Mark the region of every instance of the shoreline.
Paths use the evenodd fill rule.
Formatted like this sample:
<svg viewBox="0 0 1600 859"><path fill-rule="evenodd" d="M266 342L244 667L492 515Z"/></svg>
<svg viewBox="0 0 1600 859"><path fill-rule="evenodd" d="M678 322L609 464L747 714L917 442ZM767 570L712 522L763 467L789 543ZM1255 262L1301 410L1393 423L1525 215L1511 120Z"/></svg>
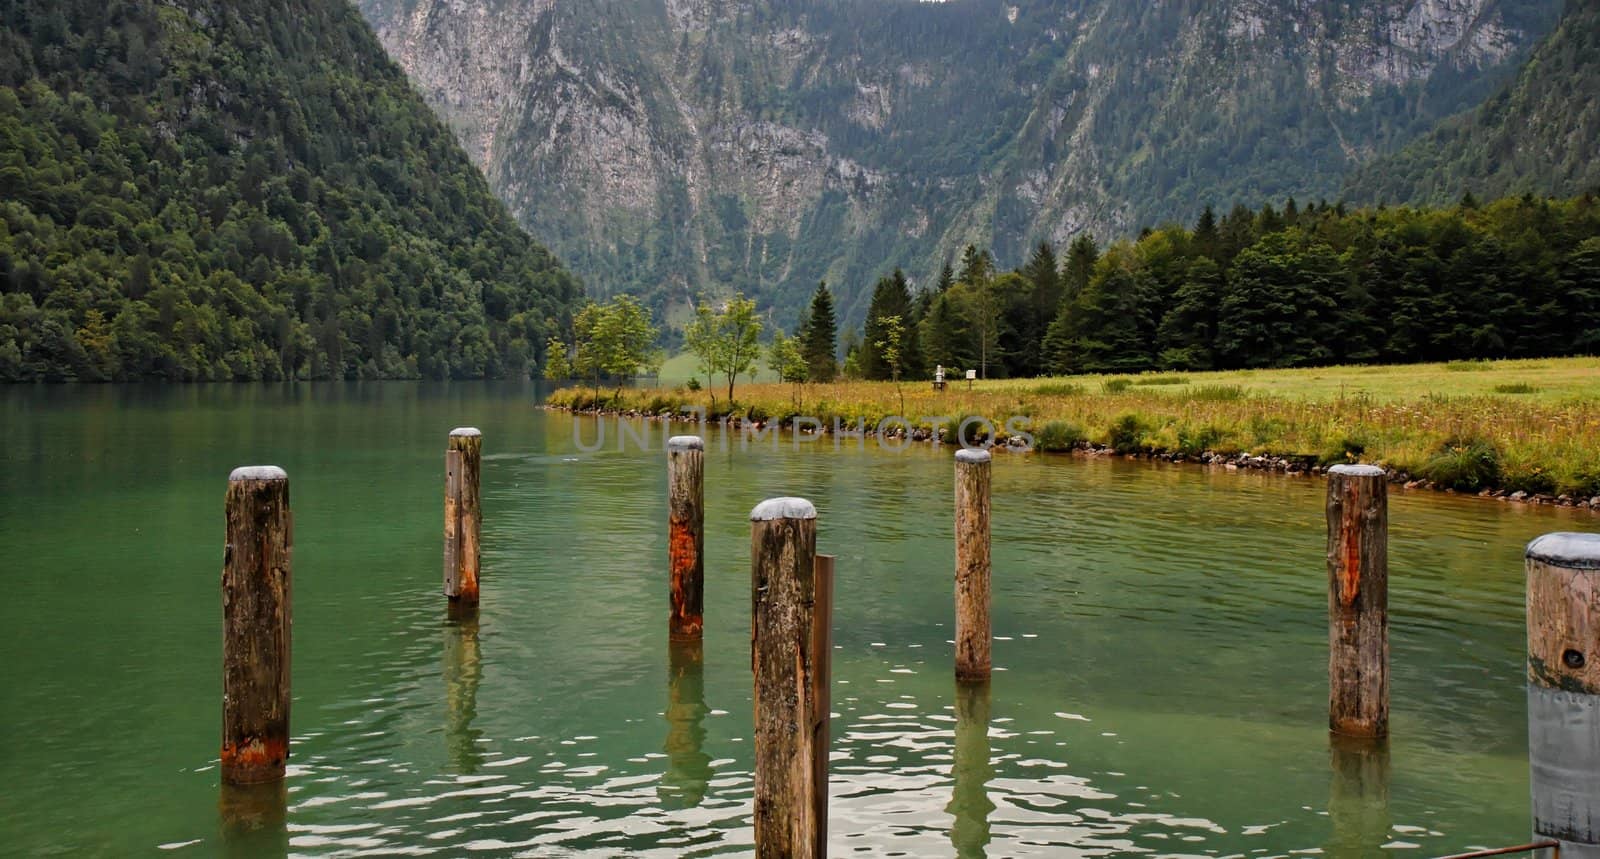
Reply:
<svg viewBox="0 0 1600 859"><path fill-rule="evenodd" d="M1077 442L1067 451L1046 451L1020 443L1020 438L1013 436L1006 440L989 445L988 449L1024 455L1091 457L1110 457L1201 466L1229 471L1244 470L1281 473L1286 476L1322 477L1328 469L1311 456L1255 455L1247 453L1223 453L1207 450L1197 455L1154 449L1131 453L1119 453L1109 446L1087 441ZM1600 515L1600 495L1589 498L1579 498L1569 494L1532 493L1500 487L1486 488L1475 493L1459 491L1378 463L1367 463L1383 468L1388 483L1409 490L1425 490L1459 497L1492 499L1504 502L1582 510ZM538 407L548 410L592 417L611 417L696 426L717 426L727 431L738 431L747 423L756 431L767 432L770 421L755 420L735 415L726 415L715 421L704 419L695 411L654 413L636 409L596 408L576 409L546 402ZM907 439L908 443L960 446L943 440L944 430L936 440L932 431L923 428L885 433L886 438ZM838 433L840 437L876 438L876 428L866 427L858 432ZM823 426L811 434L823 436L835 435L832 428ZM797 432L779 421L777 431L780 435Z"/></svg>

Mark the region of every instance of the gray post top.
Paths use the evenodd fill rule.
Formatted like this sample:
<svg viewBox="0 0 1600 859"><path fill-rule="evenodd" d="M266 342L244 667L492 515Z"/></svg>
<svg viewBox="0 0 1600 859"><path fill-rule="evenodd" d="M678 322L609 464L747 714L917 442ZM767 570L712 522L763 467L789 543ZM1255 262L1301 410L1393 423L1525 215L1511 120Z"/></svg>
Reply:
<svg viewBox="0 0 1600 859"><path fill-rule="evenodd" d="M980 463L987 463L991 461L992 456L989 450L981 448L968 448L964 447L956 452L955 456L956 462L973 464Z"/></svg>
<svg viewBox="0 0 1600 859"><path fill-rule="evenodd" d="M778 497L765 500L752 509L750 516L751 522L772 521L782 519L815 519L817 514L814 505L807 499L795 497Z"/></svg>
<svg viewBox="0 0 1600 859"><path fill-rule="evenodd" d="M704 450L704 443L702 437L690 435L672 436L667 443L667 450L672 451Z"/></svg>
<svg viewBox="0 0 1600 859"><path fill-rule="evenodd" d="M1379 466L1367 464L1339 464L1329 468L1327 473L1345 476L1360 477L1381 477L1386 474L1385 470Z"/></svg>
<svg viewBox="0 0 1600 859"><path fill-rule="evenodd" d="M229 475L229 482L250 481L268 481L287 480L287 474L281 467L270 465L259 465L257 466L244 466L236 468Z"/></svg>
<svg viewBox="0 0 1600 859"><path fill-rule="evenodd" d="M449 435L452 437L480 437L482 434L478 428L472 427L459 427L450 431Z"/></svg>
<svg viewBox="0 0 1600 859"><path fill-rule="evenodd" d="M1569 532L1556 532L1543 535L1530 542L1526 549L1526 558L1559 567L1571 569L1600 569L1600 534Z"/></svg>

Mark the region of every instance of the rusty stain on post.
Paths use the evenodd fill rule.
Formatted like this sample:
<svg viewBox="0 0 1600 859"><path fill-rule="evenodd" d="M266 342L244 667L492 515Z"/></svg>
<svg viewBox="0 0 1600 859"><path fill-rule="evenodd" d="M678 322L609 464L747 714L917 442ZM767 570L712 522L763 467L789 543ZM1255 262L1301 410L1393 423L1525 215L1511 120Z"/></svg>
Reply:
<svg viewBox="0 0 1600 859"><path fill-rule="evenodd" d="M239 468L230 475L225 501L226 536L222 580L224 627L221 775L224 783L238 785L269 782L283 778L289 750L292 525L287 475L274 465Z"/></svg>
<svg viewBox="0 0 1600 859"><path fill-rule="evenodd" d="M682 641L699 639L703 633L704 556L703 440L696 436L675 436L668 441L669 576L670 590L669 638Z"/></svg>
<svg viewBox="0 0 1600 859"><path fill-rule="evenodd" d="M1387 586L1387 483L1383 469L1368 465L1339 465L1329 469L1326 501L1329 626L1329 726L1332 731L1349 736L1378 737L1387 735L1389 712Z"/></svg>

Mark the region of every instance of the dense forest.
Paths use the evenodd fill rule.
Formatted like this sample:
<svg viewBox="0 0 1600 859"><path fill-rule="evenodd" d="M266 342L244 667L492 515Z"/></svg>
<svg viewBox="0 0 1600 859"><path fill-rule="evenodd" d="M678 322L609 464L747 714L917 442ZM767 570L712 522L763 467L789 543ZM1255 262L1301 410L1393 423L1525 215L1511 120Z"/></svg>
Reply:
<svg viewBox="0 0 1600 859"><path fill-rule="evenodd" d="M1485 199L1527 193L1564 196L1600 190L1600 0L1568 0L1566 11L1558 26L1540 43L1517 76L1477 108L1451 118L1391 156L1380 159L1355 172L1345 191L1352 200L1440 204L1469 191Z"/></svg>
<svg viewBox="0 0 1600 859"><path fill-rule="evenodd" d="M568 327L579 283L514 223L455 142L388 59L362 19L344 0L272 0L250 3L215 0L9 0L0 6L0 380L218 380L523 376L538 368L547 333Z"/></svg>
<svg viewBox="0 0 1600 859"><path fill-rule="evenodd" d="M978 369L983 377L1075 373L1284 367L1373 362L1393 363L1600 353L1600 200L1588 195L1566 200L1510 198L1483 205L1469 197L1450 209L1347 209L1341 205L1238 207L1220 218L1207 209L1194 227L1168 226L1101 248L1090 236L1080 236L1060 255L1049 244L1038 245L1026 266L996 273L990 253L973 247L929 289L913 293L899 271L881 278L875 287L864 336L847 333L846 375L888 380L896 369L884 358L881 318L912 320L897 349L901 377L930 373L934 367Z"/></svg>

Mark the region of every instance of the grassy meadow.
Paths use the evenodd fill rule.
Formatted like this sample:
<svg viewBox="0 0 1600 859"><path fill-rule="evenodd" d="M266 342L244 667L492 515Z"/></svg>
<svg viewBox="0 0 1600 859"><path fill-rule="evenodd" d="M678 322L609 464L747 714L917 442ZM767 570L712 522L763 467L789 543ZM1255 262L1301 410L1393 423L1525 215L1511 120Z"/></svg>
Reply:
<svg viewBox="0 0 1600 859"><path fill-rule="evenodd" d="M1038 450L1059 451L1093 445L1124 451L1196 456L1205 452L1296 457L1324 463L1370 461L1465 493L1495 488L1539 494L1600 495L1600 357L1487 362L1048 378L951 382L943 392L932 391L930 381L739 385L732 408L719 387L693 392L682 386L601 391L598 403L591 389L568 388L551 395L551 406L580 409L603 408L659 414L703 407L713 416L732 414L762 420L812 415L831 427L833 421L877 423L889 415L904 415L913 428L955 432L956 424L934 416L982 416L1001 429L1014 416L1026 417Z"/></svg>

